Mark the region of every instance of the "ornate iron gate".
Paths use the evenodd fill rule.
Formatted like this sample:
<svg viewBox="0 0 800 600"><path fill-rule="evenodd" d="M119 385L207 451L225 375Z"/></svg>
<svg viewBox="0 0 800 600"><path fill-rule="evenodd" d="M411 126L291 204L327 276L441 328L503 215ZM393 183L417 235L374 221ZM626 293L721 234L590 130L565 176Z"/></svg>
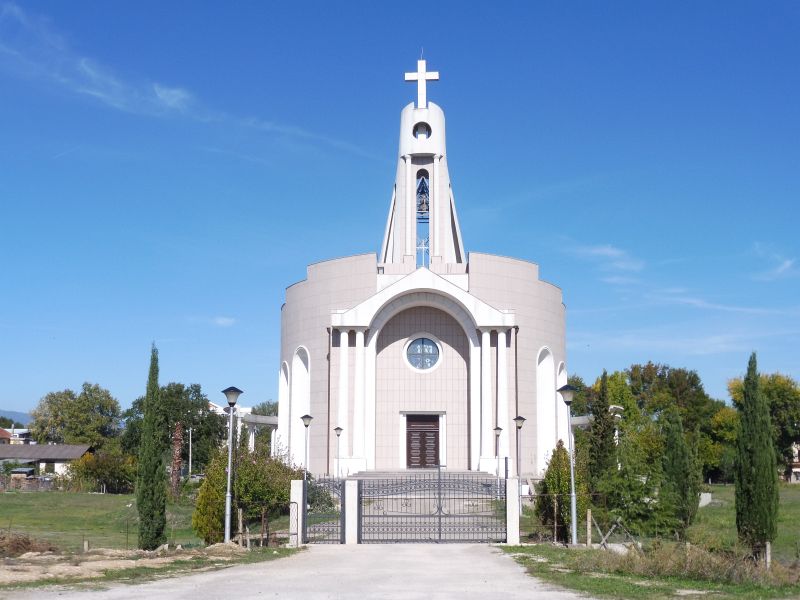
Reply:
<svg viewBox="0 0 800 600"><path fill-rule="evenodd" d="M304 508L303 531L303 543L310 544L339 544L344 543L345 523L344 480L331 478L324 478L304 482Z"/></svg>
<svg viewBox="0 0 800 600"><path fill-rule="evenodd" d="M403 475L392 478L359 480L359 543L403 543L504 542L506 538L506 482L502 479L466 473L446 473L439 468L435 471Z"/></svg>

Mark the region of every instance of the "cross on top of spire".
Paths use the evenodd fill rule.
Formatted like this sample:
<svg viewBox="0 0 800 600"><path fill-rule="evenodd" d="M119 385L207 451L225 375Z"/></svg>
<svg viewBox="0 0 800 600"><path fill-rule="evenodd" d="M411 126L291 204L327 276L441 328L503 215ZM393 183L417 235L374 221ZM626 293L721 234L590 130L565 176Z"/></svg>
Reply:
<svg viewBox="0 0 800 600"><path fill-rule="evenodd" d="M423 59L417 61L417 71L415 72L405 73L405 81L416 81L418 86L418 95L417 108L427 108L426 85L429 80L433 81L439 79L439 72L426 72L426 61Z"/></svg>

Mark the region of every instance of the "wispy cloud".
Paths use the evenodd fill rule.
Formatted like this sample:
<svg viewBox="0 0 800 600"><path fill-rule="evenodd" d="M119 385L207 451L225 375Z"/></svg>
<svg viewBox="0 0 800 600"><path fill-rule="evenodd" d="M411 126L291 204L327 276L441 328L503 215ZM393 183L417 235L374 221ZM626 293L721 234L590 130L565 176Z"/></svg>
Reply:
<svg viewBox="0 0 800 600"><path fill-rule="evenodd" d="M16 4L5 3L0 6L0 66L20 77L35 78L75 94L89 97L112 109L143 116L158 117L178 116L206 123L220 123L276 136L282 136L325 146L375 160L375 155L354 144L292 125L255 117L243 117L210 108L188 89L153 81L132 81L90 57L75 52L58 32L54 31L47 21L26 12Z"/></svg>
<svg viewBox="0 0 800 600"><path fill-rule="evenodd" d="M752 278L758 281L771 281L793 277L800 275L800 266L794 257L788 257L783 254L770 245L757 242L753 246L753 252L758 257L765 260L770 266L765 270L753 275Z"/></svg>
<svg viewBox="0 0 800 600"><path fill-rule="evenodd" d="M191 323L197 323L225 328L233 326L237 323L237 319L229 316L215 316L211 317L205 316L187 316L186 320Z"/></svg>
<svg viewBox="0 0 800 600"><path fill-rule="evenodd" d="M579 245L571 246L568 251L572 254L578 257L595 262L603 270L615 271L638 272L644 270L645 262L632 256L626 251L610 244L603 244L601 245Z"/></svg>
<svg viewBox="0 0 800 600"><path fill-rule="evenodd" d="M628 350L646 353L665 352L693 355L708 355L735 352L747 352L763 343L765 339L796 338L800 335L800 330L772 329L774 330L714 332L680 331L673 327L659 328L641 328L617 331L610 333L588 332L576 332L568 337L568 347L569 351L611 351Z"/></svg>
<svg viewBox="0 0 800 600"><path fill-rule="evenodd" d="M213 324L222 327L230 327L236 323L236 319L231 317L221 316L217 316L212 319Z"/></svg>

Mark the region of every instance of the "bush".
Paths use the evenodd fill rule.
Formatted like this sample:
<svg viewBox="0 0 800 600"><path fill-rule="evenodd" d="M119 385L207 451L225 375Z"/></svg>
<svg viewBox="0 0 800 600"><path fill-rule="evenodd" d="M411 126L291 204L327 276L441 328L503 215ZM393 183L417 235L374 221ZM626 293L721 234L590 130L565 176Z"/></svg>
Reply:
<svg viewBox="0 0 800 600"><path fill-rule="evenodd" d="M119 445L109 442L100 450L93 454L87 454L68 465L67 484L70 489L82 491L86 489L111 493L128 493L133 492L137 469L134 457L124 454Z"/></svg>

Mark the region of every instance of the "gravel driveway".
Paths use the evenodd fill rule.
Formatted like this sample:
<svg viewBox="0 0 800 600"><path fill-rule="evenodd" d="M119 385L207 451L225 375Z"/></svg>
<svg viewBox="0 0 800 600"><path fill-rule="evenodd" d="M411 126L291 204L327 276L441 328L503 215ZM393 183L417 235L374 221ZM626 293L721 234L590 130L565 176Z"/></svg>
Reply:
<svg viewBox="0 0 800 600"><path fill-rule="evenodd" d="M377 599L433 599L484 600L498 598L505 600L544 598L558 600L586 598L575 593L559 590L526 575L523 568L497 548L486 545L449 544L439 545L394 544L389 545L315 546L288 558L266 563L237 566L217 571L172 578L136 585L117 584L100 591L35 590L0 593L0 597L24 600L60 598L91 599L237 600L247 598L280 598L309 600L336 599L368 600Z"/></svg>

